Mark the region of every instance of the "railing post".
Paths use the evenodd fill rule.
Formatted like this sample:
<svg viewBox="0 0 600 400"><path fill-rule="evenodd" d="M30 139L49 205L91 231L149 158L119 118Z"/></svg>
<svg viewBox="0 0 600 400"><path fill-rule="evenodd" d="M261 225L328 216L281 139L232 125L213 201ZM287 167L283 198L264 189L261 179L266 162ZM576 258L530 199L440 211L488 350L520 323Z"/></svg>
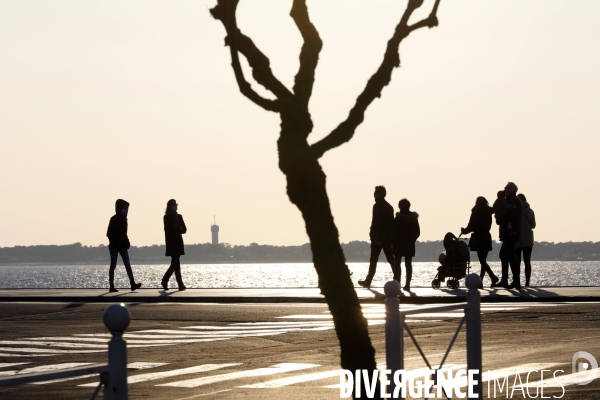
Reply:
<svg viewBox="0 0 600 400"><path fill-rule="evenodd" d="M400 290L400 285L398 281L393 280L386 283L384 287L384 292L386 296L385 304L386 310L386 369L390 370L392 378L390 384L387 389L387 393L392 394L395 388L395 384L393 378L394 373L398 370L403 369L403 323L399 308L400 304L399 298Z"/></svg>
<svg viewBox="0 0 600 400"><path fill-rule="evenodd" d="M101 383L104 387L104 400L113 400L113 395L112 390L108 389L113 387L111 379L111 373L109 372L105 372L100 374L100 379Z"/></svg>
<svg viewBox="0 0 600 400"><path fill-rule="evenodd" d="M400 362L399 369L401 370L405 370L404 357L404 333L405 319L405 315L401 313L400 314L400 321L399 326L400 324L399 343ZM400 391L398 399L405 399L402 395L402 391ZM404 376L402 379L406 379ZM406 380L403 382L407 382Z"/></svg>
<svg viewBox="0 0 600 400"><path fill-rule="evenodd" d="M468 275L465 280L466 285L468 288L466 299L470 309L465 311L466 326L467 370L478 370L479 373L473 375L473 380L477 381L473 391L477 395L479 399L483 399L483 384L481 380L482 376L482 345L481 322L481 316L480 307L481 297L478 289L481 283L481 279L477 274L473 273Z"/></svg>
<svg viewBox="0 0 600 400"><path fill-rule="evenodd" d="M109 342L108 355L108 361L110 368L108 383L104 391L105 395L105 399L118 400L128 400L127 373L127 354L126 343L122 337L124 331L128 326L130 322L130 313L123 303L110 305L105 311L103 318L104 324L112 334L112 338Z"/></svg>

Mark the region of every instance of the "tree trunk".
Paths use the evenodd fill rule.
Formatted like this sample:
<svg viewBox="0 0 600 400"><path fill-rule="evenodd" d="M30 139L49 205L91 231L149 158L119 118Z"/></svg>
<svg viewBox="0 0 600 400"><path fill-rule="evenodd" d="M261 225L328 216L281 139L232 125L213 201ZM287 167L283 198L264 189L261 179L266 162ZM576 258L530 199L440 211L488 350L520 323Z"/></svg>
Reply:
<svg viewBox="0 0 600 400"><path fill-rule="evenodd" d="M278 141L279 165L287 180L287 191L290 201L298 207L302 214L310 241L314 264L319 280L319 287L326 300L333 318L335 329L340 343L342 368L352 371L364 369L371 371L376 370L375 353L368 334L368 324L362 313L361 306L350 276L331 211L326 189L326 177L318 161L311 153L304 134L297 134L298 127L304 125L309 132L313 123L307 124L306 119L292 123L284 119L282 114L282 132ZM286 129L293 129L297 132L291 132Z"/></svg>
<svg viewBox="0 0 600 400"><path fill-rule="evenodd" d="M352 371L361 370L376 371L375 353L368 334L368 326L352 283L331 211L326 189L326 177L318 161L324 153L350 140L356 129L363 121L365 111L373 101L381 96L381 90L390 83L392 70L400 65L398 49L400 42L416 29L438 26L436 13L441 0L436 0L429 17L408 26L412 13L422 5L423 0L409 0L407 7L387 46L383 62L367 83L366 87L358 97L346 120L320 141L309 146L307 139L313 128L313 124L308 108L322 44L319 34L309 18L306 0L294 0L290 14L304 39L300 57L300 67L295 78L293 91L288 90L273 74L269 60L256 46L250 38L242 34L237 25L235 13L239 0L218 0L218 5L211 9L212 16L221 21L227 31L226 44L230 46L233 70L241 93L263 109L279 113L281 117L281 133L278 141L279 167L286 177L288 198L301 211L310 241L314 264L319 280L319 286L332 314L335 329L340 343L342 368ZM266 98L257 93L245 79L238 52L246 58L252 70L252 75L257 82L274 95L275 99ZM380 393L379 379L376 383L376 398ZM361 387L366 387L361 378Z"/></svg>

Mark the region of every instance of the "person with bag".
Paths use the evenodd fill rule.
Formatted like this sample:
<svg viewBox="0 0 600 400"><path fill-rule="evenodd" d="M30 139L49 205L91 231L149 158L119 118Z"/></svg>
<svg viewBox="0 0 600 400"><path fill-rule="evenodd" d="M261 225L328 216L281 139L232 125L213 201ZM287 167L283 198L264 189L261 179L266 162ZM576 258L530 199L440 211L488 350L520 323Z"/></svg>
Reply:
<svg viewBox="0 0 600 400"><path fill-rule="evenodd" d="M115 203L115 214L111 217L107 231L107 236L109 240L110 265L109 270L109 292L118 292L114 285L114 274L119 254L120 254L126 270L131 286L131 291L141 288L141 283L136 283L133 274L128 253L130 246L130 242L127 235L128 225L127 217L129 205L127 201L118 198Z"/></svg>
<svg viewBox="0 0 600 400"><path fill-rule="evenodd" d="M492 240L490 232L492 224L492 220L493 208L489 204L485 197L479 196L476 200L475 206L471 209L471 215L468 224L466 228L461 228L462 235L472 233L469 243L470 252L476 252L481 266L481 270L480 275L482 283L480 288L483 288L483 280L487 272L492 282L492 288L501 280L495 275L487 262L488 253L492 250Z"/></svg>
<svg viewBox="0 0 600 400"><path fill-rule="evenodd" d="M165 255L171 257L171 262L169 267L162 279L161 285L165 291L169 289L168 284L169 280L174 272L177 282L179 291L186 290L181 274L180 256L185 254L184 249L184 244L182 236L188 231L181 215L177 213L178 205L175 199L170 199L167 204L165 214L163 218L165 235L166 249Z"/></svg>
<svg viewBox="0 0 600 400"><path fill-rule="evenodd" d="M525 195L521 193L517 197L521 200L522 204L521 239L516 245L516 253L517 263L520 265L522 257L525 265L526 288L530 286L530 281L532 269L531 264L531 260L532 248L534 244L534 235L533 230L536 226L535 214L534 213L526 199Z"/></svg>

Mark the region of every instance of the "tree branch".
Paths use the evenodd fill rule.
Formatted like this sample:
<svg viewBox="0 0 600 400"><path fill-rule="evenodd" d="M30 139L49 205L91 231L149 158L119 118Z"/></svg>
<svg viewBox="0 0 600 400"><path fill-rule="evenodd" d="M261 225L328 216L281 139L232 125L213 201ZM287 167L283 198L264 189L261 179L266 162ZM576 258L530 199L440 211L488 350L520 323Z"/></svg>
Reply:
<svg viewBox="0 0 600 400"><path fill-rule="evenodd" d="M411 32L418 29L425 27L432 28L438 26L437 11L439 6L440 0L436 0L432 11L428 17L408 27L409 31Z"/></svg>
<svg viewBox="0 0 600 400"><path fill-rule="evenodd" d="M413 12L423 4L423 0L409 0L407 7L392 37L388 42L383 61L376 72L372 75L363 91L358 97L346 120L341 123L327 136L311 146L311 150L316 158L320 158L324 153L349 141L353 136L357 127L363 122L366 110L375 99L380 97L383 88L389 84L393 70L400 66L399 44L413 31L426 26L431 27L438 25L437 12L440 0L436 0L433 9L428 18L409 26L408 22Z"/></svg>
<svg viewBox="0 0 600 400"><path fill-rule="evenodd" d="M317 30L310 20L306 3L306 0L294 0L290 14L302 36L304 41L300 55L300 64L298 72L295 78L295 82L293 90L297 98L303 105L307 106L311 96L315 77L315 71L318 63L319 55L323 45L322 41Z"/></svg>
<svg viewBox="0 0 600 400"><path fill-rule="evenodd" d="M270 91L280 100L292 97L292 94L273 74L270 67L270 61L256 46L251 39L243 34L237 26L236 15L236 11L239 0L218 0L217 5L210 10L213 17L221 22L225 28L227 33L225 40L225 44L230 46L232 57L232 64L240 90L244 95L254 102L262 107L272 111L278 111L278 101L272 100L264 99L253 90L250 85L245 79L239 61L238 52L242 54L247 59L252 71L252 75L256 81Z"/></svg>
<svg viewBox="0 0 600 400"><path fill-rule="evenodd" d="M270 111L279 112L279 103L275 100L268 99L264 98L252 89L251 85L246 80L242 68L240 64L239 57L235 41L229 44L232 61L232 67L241 93L253 102L264 109Z"/></svg>

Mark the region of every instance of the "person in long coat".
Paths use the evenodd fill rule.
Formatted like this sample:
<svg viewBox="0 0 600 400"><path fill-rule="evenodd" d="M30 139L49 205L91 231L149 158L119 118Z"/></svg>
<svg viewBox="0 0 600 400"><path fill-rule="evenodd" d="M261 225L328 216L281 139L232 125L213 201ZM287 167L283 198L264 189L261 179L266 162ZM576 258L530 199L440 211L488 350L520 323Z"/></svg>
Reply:
<svg viewBox="0 0 600 400"><path fill-rule="evenodd" d="M520 241L522 218L522 202L517 196L518 188L516 184L512 182L508 182L504 189L507 203L515 207L507 211L499 227L499 234L502 245L500 251L500 258L502 266L502 276L500 282L496 285L509 289L521 290L520 277L520 267L517 262L516 253L516 243ZM512 283L508 284L508 270L509 264L513 279Z"/></svg>
<svg viewBox="0 0 600 400"><path fill-rule="evenodd" d="M373 279L376 272L377 264L381 251L383 251L392 271L394 271L394 261L391 243L391 228L394 217L394 209L385 199L387 192L385 186L375 186L374 197L375 203L372 210L372 221L369 234L371 242L371 251L369 268L367 276L364 280L359 280L358 283L361 287L370 288Z"/></svg>
<svg viewBox="0 0 600 400"><path fill-rule="evenodd" d="M412 277L412 259L415 255L415 245L416 241L420 235L420 228L418 220L418 213L410 211L411 203L406 199L402 199L399 203L400 212L396 213L392 228L392 243L394 255L394 279L399 282L401 278L401 261L403 256L405 260L406 276L406 283L403 289L410 292L410 284Z"/></svg>
<svg viewBox="0 0 600 400"><path fill-rule="evenodd" d="M493 286L497 284L500 279L494 274L487 261L488 252L492 250L492 240L490 232L492 224L492 218L493 210L490 206L486 198L481 196L476 199L475 205L471 211L471 215L468 224L466 228L461 228L461 233L464 234L472 233L469 243L469 247L471 251L476 252L481 266L480 278L482 282L487 272L492 282Z"/></svg>
<svg viewBox="0 0 600 400"><path fill-rule="evenodd" d="M186 289L181 276L180 257L185 254L184 249L184 244L182 235L186 233L187 229L182 216L177 213L178 205L175 199L170 199L167 204L166 211L163 218L165 235L166 249L165 255L171 257L171 264L162 279L161 284L164 290L169 290L168 282L174 272L179 290L182 291Z"/></svg>
<svg viewBox="0 0 600 400"><path fill-rule="evenodd" d="M119 253L126 268L126 270L130 283L132 292L141 287L141 283L136 283L133 274L128 253L130 246L130 242L127 235L128 225L127 218L129 203L122 199L117 199L115 203L115 214L111 217L107 231L107 236L109 240L110 265L109 272L109 292L118 292L114 285L114 273L116 266Z"/></svg>
<svg viewBox="0 0 600 400"><path fill-rule="evenodd" d="M534 235L533 230L536 226L535 214L528 203L524 194L520 194L517 196L522 202L522 212L521 235L520 241L516 245L516 254L517 262L520 266L521 260L521 254L522 254L525 266L526 287L530 287L531 270L532 272L531 261L532 248L534 244Z"/></svg>

